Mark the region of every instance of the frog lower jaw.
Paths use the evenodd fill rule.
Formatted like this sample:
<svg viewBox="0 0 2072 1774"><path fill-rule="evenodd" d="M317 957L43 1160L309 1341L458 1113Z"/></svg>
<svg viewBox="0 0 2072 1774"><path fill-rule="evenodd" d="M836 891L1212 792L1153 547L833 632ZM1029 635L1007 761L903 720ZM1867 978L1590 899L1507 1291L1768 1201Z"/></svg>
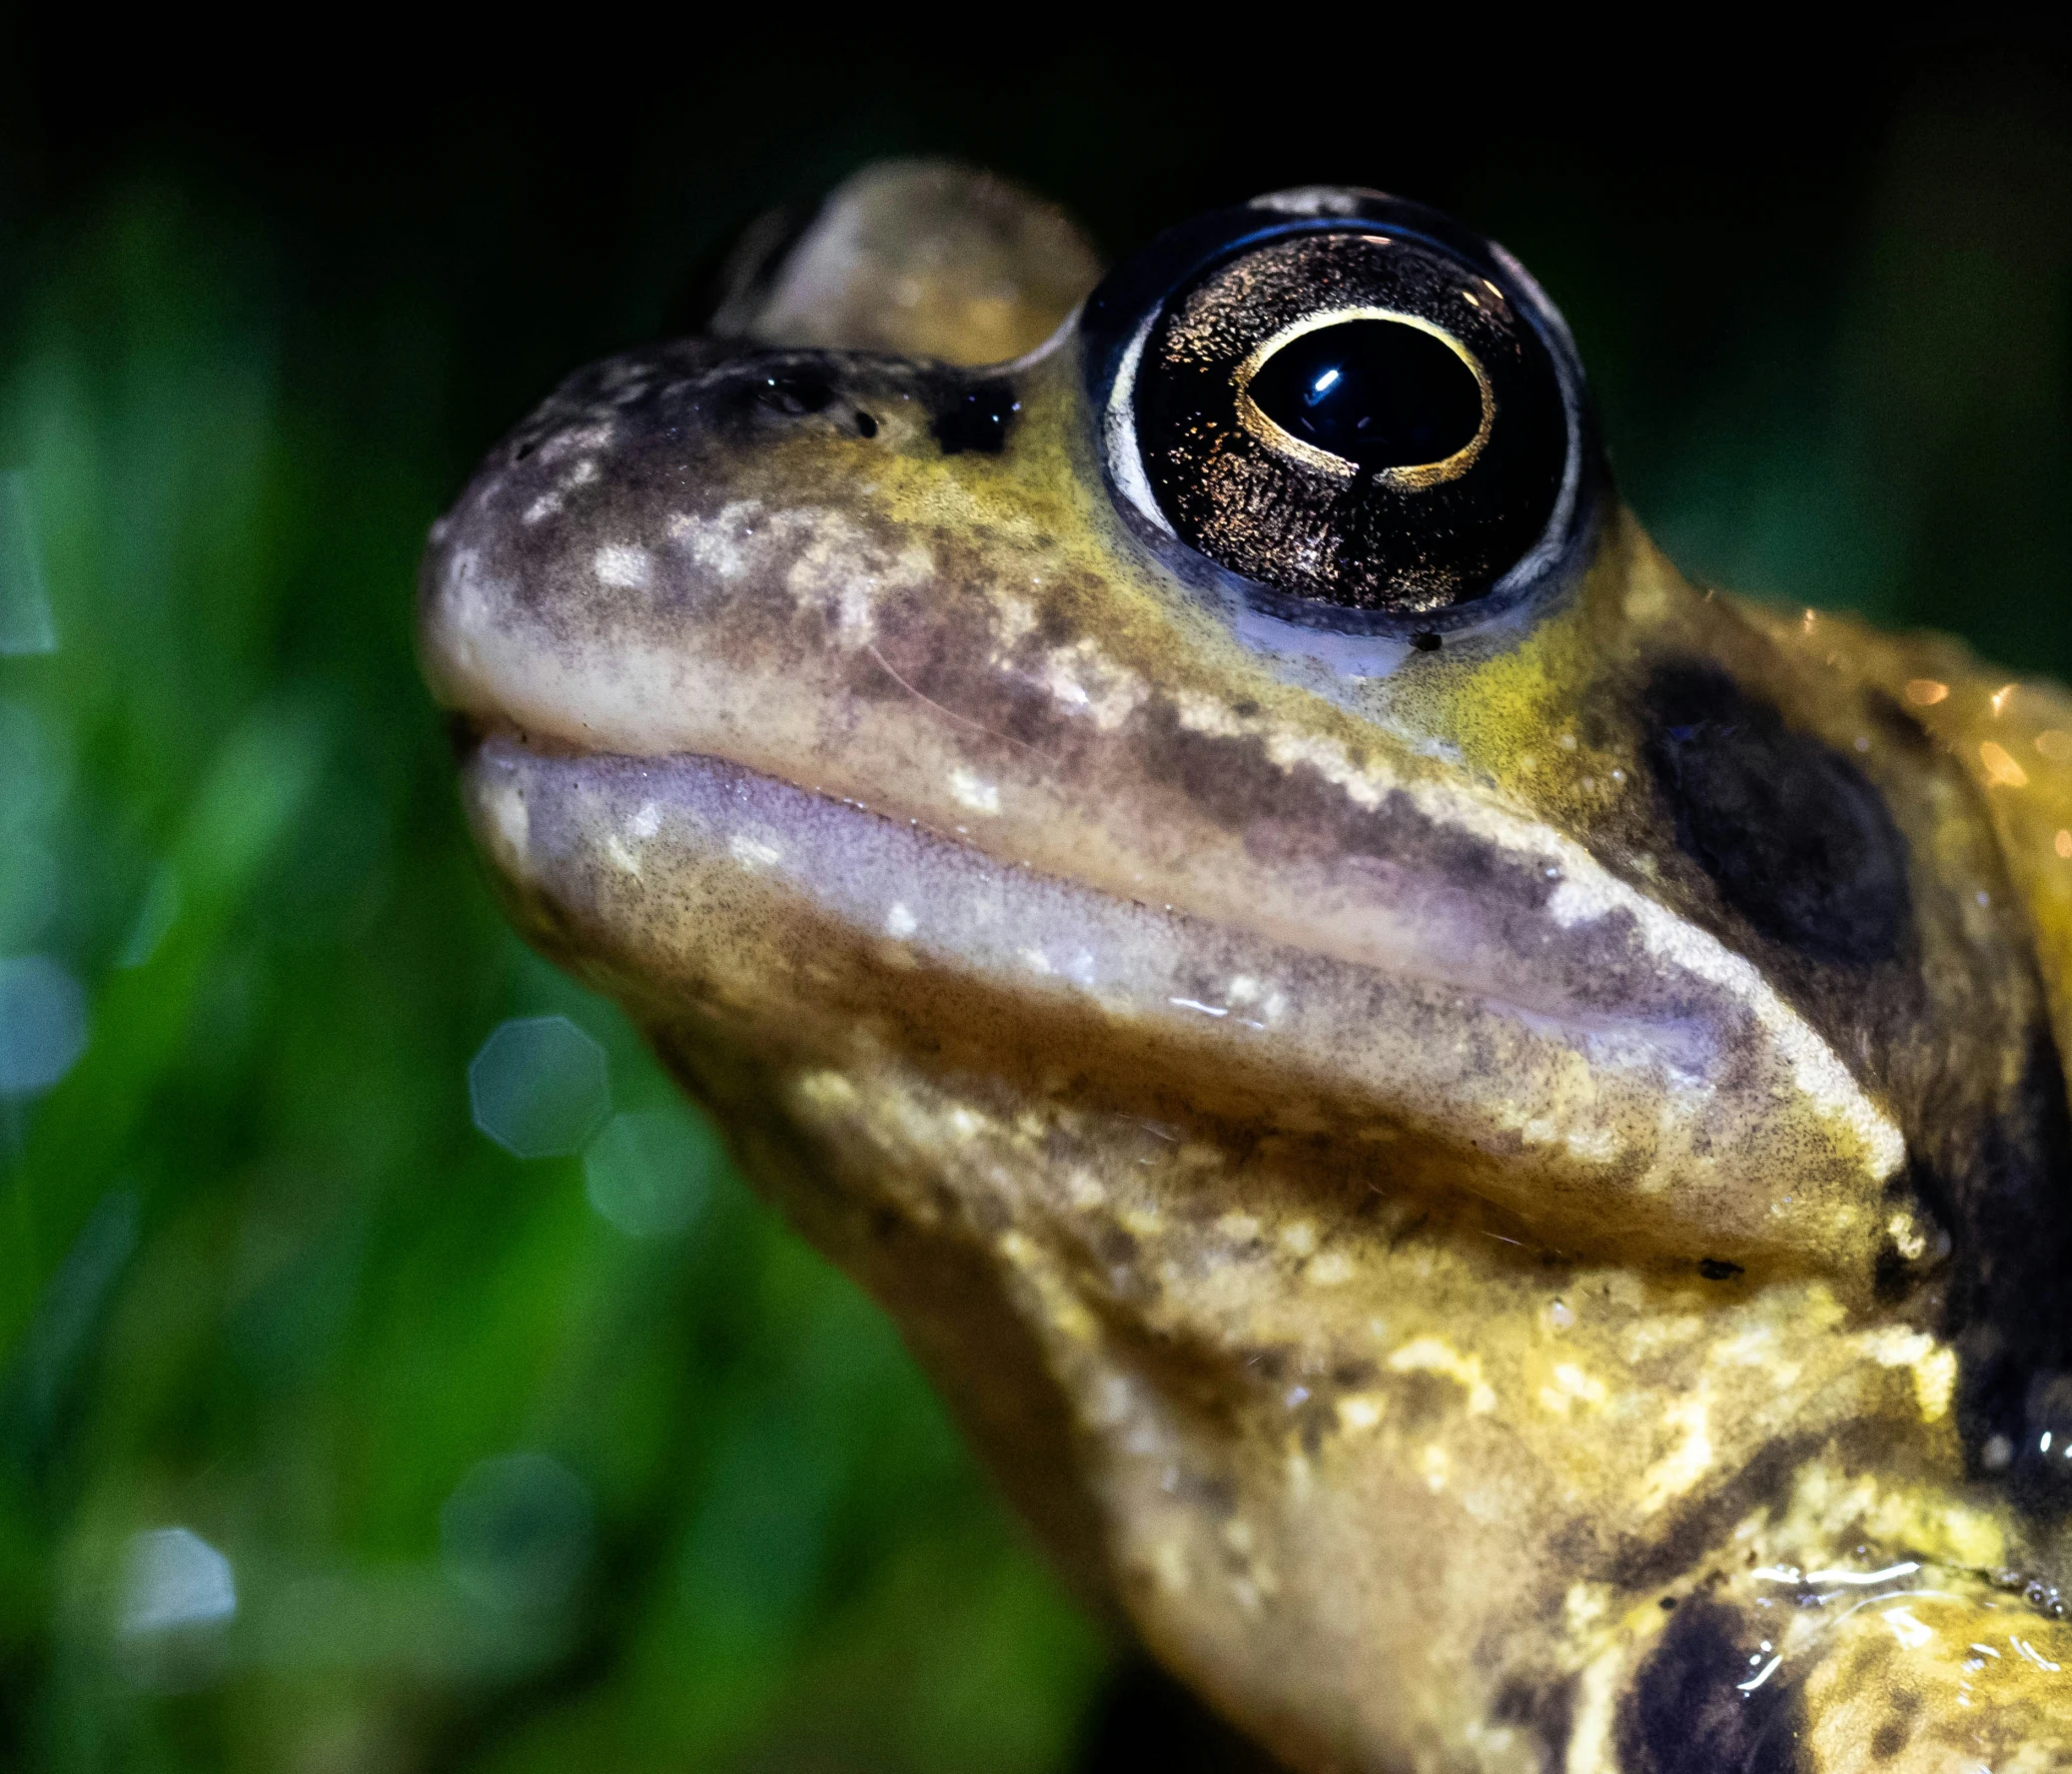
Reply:
<svg viewBox="0 0 2072 1774"><path fill-rule="evenodd" d="M1609 1766L1626 1699L1696 1657L1743 1656L1773 1628L1770 1559L1830 1563L1826 1543L1690 1548L1683 1520L1733 1521L1773 1499L1760 1456L1798 1458L1845 1421L1858 1442L1875 1405L1910 1435L1916 1378L1880 1363L1877 1328L1849 1329L1817 1285L1718 1294L1739 1357L1708 1368L1700 1344L1653 1335L1688 1306L1633 1284L1627 1306L1474 1226L1475 1203L1385 1202L1380 1221L1332 1196L1342 1158L1386 1113L1354 1097L1334 1050L1303 1073L1297 1010L1257 1030L1229 1004L1159 1005L1243 964L1264 987L1274 961L1257 939L1006 866L953 839L705 757L583 756L491 736L468 761L468 794L480 833L531 933L623 997L688 1083L721 1097L757 1177L805 1233L882 1300L1047 1545L1121 1607L1156 1651L1302 1766L1395 1766L1485 1720L1512 1718L1516 1692L1563 1693L1578 1661L1577 1737ZM1420 1162L1470 1163L1464 1144L1408 1117L1388 1108L1403 1136L1353 1158L1397 1185L1473 1188L1461 1171L1413 1176ZM1636 1386L1616 1355L1626 1330L1643 1335L1666 1412L1598 1415L1589 1388ZM1770 1702L1842 1664L1823 1636L1802 1632L1761 1691ZM1523 1367L1544 1340L1577 1375L1559 1415L1535 1402ZM1983 1632L1966 1595L1910 1600L1939 1647ZM1828 1327L1777 1379L1750 1352L1780 1348L1774 1325ZM1730 1571L1702 1634L1668 1630L1712 1568ZM1617 1504L1548 1497L1542 1475L1557 1469L1611 1487ZM1664 1573L1614 1593L1618 1529ZM2029 1679L2005 1631L2054 1651L2020 1616L2002 1623L2003 1687ZM1553 1330L1543 1309L1558 1288L1606 1319ZM1539 1627L1578 1592L1603 1618L1574 1631ZM1866 1569L1922 1553L1910 1538L1857 1561ZM1857 1638L1910 1650L1875 1613ZM1313 1005L1341 989L1301 957ZM1675 1414L1694 1393L1714 1396L1710 1417ZM1856 1480L1840 1469L1813 1488L1826 1497Z"/></svg>
<svg viewBox="0 0 2072 1774"><path fill-rule="evenodd" d="M864 1041L929 1055L935 1069L1001 1079L1038 1096L1067 1091L1148 1118L1197 1117L1361 1151L1389 1143L1409 1188L1488 1203L1527 1242L1687 1268L1701 1258L1828 1274L1846 1294L1870 1283L1879 1228L1839 1209L1876 1189L1875 1160L1809 1104L1796 1118L1778 1107L1795 1085L1787 1061L1759 1047L1742 1006L1689 997L1679 1027L1519 1009L1427 972L1408 976L1289 946L1229 921L1141 904L999 858L955 837L711 757L590 755L492 732L466 766L467 794L479 838L534 940L608 986L645 1018L686 1013L724 1020L731 1039L770 1056L832 1061ZM1682 1042L1736 1054L1744 1084L1695 1083Z"/></svg>

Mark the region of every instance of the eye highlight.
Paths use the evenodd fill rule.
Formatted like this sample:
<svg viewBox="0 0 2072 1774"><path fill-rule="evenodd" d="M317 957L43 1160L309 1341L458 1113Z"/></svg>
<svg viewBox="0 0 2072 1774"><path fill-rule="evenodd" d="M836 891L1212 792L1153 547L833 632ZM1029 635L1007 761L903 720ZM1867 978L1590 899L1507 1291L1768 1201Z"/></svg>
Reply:
<svg viewBox="0 0 2072 1774"><path fill-rule="evenodd" d="M1571 348L1558 318L1516 264L1433 213L1371 192L1296 193L1184 225L1117 271L1087 305L1088 381L1098 400L1111 485L1149 524L1155 547L1182 546L1235 576L1235 588L1262 610L1311 625L1413 637L1464 625L1563 576L1591 526L1600 474Z"/></svg>
<svg viewBox="0 0 2072 1774"><path fill-rule="evenodd" d="M1377 308L1329 312L1289 326L1257 348L1237 370L1238 416L1248 430L1305 464L1349 479L1370 468L1382 483L1408 488L1440 484L1467 470L1489 440L1495 412L1489 377L1461 341L1426 320Z"/></svg>

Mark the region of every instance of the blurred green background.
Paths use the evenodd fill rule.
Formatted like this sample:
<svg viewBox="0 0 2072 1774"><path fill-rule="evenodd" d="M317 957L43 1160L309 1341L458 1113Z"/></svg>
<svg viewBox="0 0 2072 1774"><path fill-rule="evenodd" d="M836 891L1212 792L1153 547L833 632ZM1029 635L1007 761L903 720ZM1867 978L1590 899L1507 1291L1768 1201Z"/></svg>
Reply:
<svg viewBox="0 0 2072 1774"><path fill-rule="evenodd" d="M0 1766L58 1770L1059 1769L1075 1766L1115 1654L1048 1577L976 1473L883 1320L752 1201L613 1010L561 980L504 930L463 838L442 731L411 657L412 575L426 528L498 434L584 358L694 321L712 266L742 224L882 153L951 152L990 163L1068 202L1115 254L1207 203L1317 178L1380 184L1445 205L1518 250L1574 324L1628 497L1690 572L1734 588L1957 629L2015 666L2072 670L2072 97L2055 62L2005 45L1816 66L1754 54L1657 82L1581 57L1462 69L1335 43L1309 63L1044 52L1003 66L753 37L482 75L340 51L336 89L140 59L120 75L79 42L20 30L0 46Z"/></svg>

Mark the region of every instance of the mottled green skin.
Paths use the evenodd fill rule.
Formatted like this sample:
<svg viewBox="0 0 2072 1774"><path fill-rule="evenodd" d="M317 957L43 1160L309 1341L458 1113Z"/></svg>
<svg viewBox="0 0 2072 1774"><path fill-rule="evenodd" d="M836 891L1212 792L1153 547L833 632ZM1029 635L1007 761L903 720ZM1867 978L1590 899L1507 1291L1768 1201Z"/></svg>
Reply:
<svg viewBox="0 0 2072 1774"><path fill-rule="evenodd" d="M698 343L618 360L573 382L498 452L434 535L421 612L429 675L481 736L464 772L471 815L518 923L545 950L622 999L794 1222L882 1300L1058 1560L1200 1692L1299 1769L1671 1769L1760 1743L1764 1768L2056 1767L2072 1727L2072 1633L1991 1575L2072 1580L2055 1517L2016 1503L1965 1433L1966 1362L1947 1297L1970 1235L1909 1179L1966 1174L2035 1087L2033 1057L2062 1000L2061 769L2034 745L2063 705L2042 689L2000 698L1967 661L1816 618L1782 620L1690 587L1615 508L1571 591L1430 653L1244 621L1178 581L1121 520L1101 473L1071 327L1006 371L1022 407L1000 452L945 451L930 427L950 371L880 356L757 360L832 390L811 412L758 405L728 347ZM1649 674L1694 663L1722 673L1874 784L1907 848L1910 940L1892 959L1843 967L1760 931L1680 842L1650 761ZM1996 774L1980 725L2005 719L2026 767ZM1952 692L1926 705L1903 686L1927 673Z"/></svg>

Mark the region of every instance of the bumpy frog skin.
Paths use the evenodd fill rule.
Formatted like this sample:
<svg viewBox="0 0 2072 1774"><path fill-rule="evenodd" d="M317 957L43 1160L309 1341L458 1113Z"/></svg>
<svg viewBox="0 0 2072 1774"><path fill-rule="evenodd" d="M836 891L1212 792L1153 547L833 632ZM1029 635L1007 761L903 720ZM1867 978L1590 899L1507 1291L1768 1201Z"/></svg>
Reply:
<svg viewBox="0 0 2072 1774"><path fill-rule="evenodd" d="M2005 1770L2072 1766L2072 1154L2061 1053L2072 1050L2072 698L1983 668L1954 643L1734 601L1683 580L1611 492L1564 328L1517 264L1426 211L1361 191L1292 192L1176 230L1080 302L1093 262L1060 218L994 183L927 167L878 169L837 195L782 263L735 289L725 335L630 353L577 374L495 452L432 539L420 608L427 671L463 732L468 811L515 920L541 949L623 1003L791 1221L881 1300L1059 1565L1207 1701L1297 1770ZM1147 381L1175 292L1252 252L1338 251L1343 236L1417 245L1539 370L1554 453L1545 529L1505 576L1364 578L1366 604L1312 599L1302 574L1383 556L1312 550L1273 586L1227 565L1275 549L1288 504L1219 505L1218 559L1188 540L1185 473L1226 473L1236 448L1298 475L1313 457L1183 426L1154 485ZM1415 567L1468 532L1441 523L1403 543ZM1523 400L1499 387L1490 450Z"/></svg>

